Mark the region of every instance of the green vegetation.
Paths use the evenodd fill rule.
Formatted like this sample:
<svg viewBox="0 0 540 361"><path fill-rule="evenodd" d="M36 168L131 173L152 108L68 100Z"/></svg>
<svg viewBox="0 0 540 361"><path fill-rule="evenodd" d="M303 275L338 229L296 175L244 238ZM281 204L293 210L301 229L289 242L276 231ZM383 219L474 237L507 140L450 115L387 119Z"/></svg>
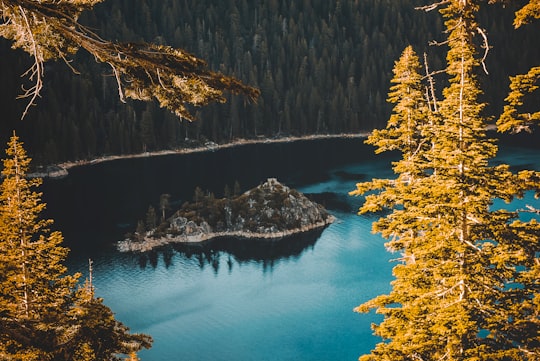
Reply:
<svg viewBox="0 0 540 361"><path fill-rule="evenodd" d="M401 151L402 159L393 163L396 179L375 179L370 182L358 183L353 195L367 195L359 213L372 212L387 209L392 211L374 223L374 231L381 233L388 241L385 245L389 250L401 254L393 271L395 278L389 294L379 296L357 307L359 313L374 309L385 316L382 323L373 326L375 334L385 339L368 355L362 356L359 360L531 360L540 358L540 259L539 224L535 218L527 222L520 219L520 211L494 210L491 206L495 197L509 202L527 192L540 190L540 173L528 170L512 173L507 165L491 165L497 150L496 142L485 135L490 120L483 115L485 104L480 101L481 91L477 75L483 60L484 33L477 21L480 1L451 1L438 3L425 9L438 9L445 19L447 55L447 83L442 92L442 99L438 99L435 92L423 96L421 89L430 89L430 74L423 78L419 58L409 46L395 64L389 100L395 106L386 129L374 132L367 141L376 146L378 152L395 149Z"/></svg>
<svg viewBox="0 0 540 361"><path fill-rule="evenodd" d="M195 190L192 202L185 202L171 217L164 219L157 227L148 222L139 221L135 233L127 235L127 239L133 241L145 241L145 237L157 239L184 236L219 234L233 234L247 237L252 234L280 237L281 232L300 231L305 231L331 223L334 219L322 206L312 202L302 194L281 184L274 179L268 179L266 182L242 194L237 194L219 199L215 197L213 193L203 192L198 186ZM147 218L153 219L150 206Z"/></svg>
<svg viewBox="0 0 540 361"><path fill-rule="evenodd" d="M8 137L13 128L25 140L30 154L40 164L97 157L104 154L123 154L202 144L208 140L219 142L259 136L296 135L368 131L376 127L383 127L391 109L385 100L393 62L407 45L411 44L419 54L429 52L431 70L441 70L445 59L441 51L427 45L428 41L439 39L443 25L439 18L414 10L424 2L416 0L323 0L298 2L294 1L200 0L176 1L122 0L101 2L81 14L79 22L96 31L102 38L137 43L145 41L181 48L208 62L208 68L234 77L262 91L256 104L247 103L241 98L225 93L226 103L191 109L198 120L194 122L179 122L178 117L153 102L119 101L117 82L109 66L96 64L94 58L83 51L77 53L72 65L81 75L73 74L62 61L45 63L42 95L23 122L18 121L27 101L13 101L20 93L20 76L31 64L31 59L20 52L4 51L2 57L3 66L12 70L0 74L3 117L0 127L0 137ZM487 60L491 76L482 78L493 115L502 109L509 75L525 72L531 67L530 60L539 58L535 28L512 31L512 3L504 9L498 5L487 7L481 14L493 47Z"/></svg>
<svg viewBox="0 0 540 361"><path fill-rule="evenodd" d="M103 304L103 300L95 297L91 277L82 287L76 287L80 274L68 275L64 263L68 250L61 246L63 239L61 232L49 230L53 220L43 219L39 216L46 205L40 200L41 194L34 190L41 182L39 178L31 179L26 178L30 160L17 136L12 135L6 151L8 157L3 161L2 180L0 187L0 359L34 361L53 360L64 361L119 360L119 354L135 356L137 351L151 346L152 340L149 336L141 334L130 334L128 328L114 318L112 311Z"/></svg>

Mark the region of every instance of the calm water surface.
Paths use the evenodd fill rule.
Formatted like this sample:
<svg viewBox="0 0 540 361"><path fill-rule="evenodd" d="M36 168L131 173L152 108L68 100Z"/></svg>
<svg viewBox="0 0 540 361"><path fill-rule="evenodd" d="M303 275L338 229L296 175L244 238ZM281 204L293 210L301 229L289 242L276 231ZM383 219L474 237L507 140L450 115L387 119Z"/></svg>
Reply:
<svg viewBox="0 0 540 361"><path fill-rule="evenodd" d="M73 249L69 262L70 270L86 272L88 257L94 259L94 280L98 295L132 331L148 333L155 338L154 347L139 354L143 360L354 360L371 349L379 339L371 335L370 324L381 320L376 314L362 315L351 312L355 306L390 289L392 256L385 251L382 238L370 232L375 215L359 216L355 213L362 199L347 197L357 181L392 176L389 163L392 156L372 156L373 150L358 140L335 141L249 146L212 153L122 161L75 169L65 180L46 183L43 190L49 208L48 215L56 219L56 226L63 230L69 247ZM110 244L135 227L137 219L143 218L149 204L157 205L160 194L169 193L176 204L190 199L196 185L220 195L225 185L238 180L245 190L263 181L268 177L275 177L324 203L339 220L321 232L279 242L254 242L223 240L202 246L167 248L143 256L117 253ZM535 167L540 164L540 151L507 147L499 158L517 167Z"/></svg>

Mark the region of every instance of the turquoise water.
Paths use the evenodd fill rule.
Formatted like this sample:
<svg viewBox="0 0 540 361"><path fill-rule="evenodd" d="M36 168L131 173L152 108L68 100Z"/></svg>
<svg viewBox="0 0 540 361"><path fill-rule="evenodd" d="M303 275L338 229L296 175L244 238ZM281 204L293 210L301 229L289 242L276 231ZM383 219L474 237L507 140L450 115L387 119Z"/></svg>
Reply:
<svg viewBox="0 0 540 361"><path fill-rule="evenodd" d="M371 349L380 340L372 335L370 324L381 320L376 314L356 314L351 310L357 305L390 290L392 255L386 252L381 237L371 233L371 224L377 215L357 216L356 211L362 200L346 196L358 181L392 176L389 157L373 157L370 149L357 140L338 144L334 141L300 145L263 146L221 153L209 153L198 162L185 156L166 160L158 158L105 165L100 168L78 170L64 181L45 185L51 214L66 228L66 239L73 251L70 261L70 270L85 272L88 256L94 259L94 281L98 295L133 332L143 332L152 335L155 341L152 349L139 353L144 361L175 360L354 360ZM136 212L143 218L147 205L161 193L173 193L173 200L177 202L189 199L189 185L180 184L188 178L192 184L203 181L217 193L244 169L245 176L239 182L249 187L272 175L325 203L338 220L320 233L274 243L224 240L196 247L172 247L143 256L117 253L110 244L136 223ZM518 167L540 164L539 152L510 148L500 157ZM316 155L318 159L302 162L306 154ZM138 182L144 186L137 191L132 182ZM183 190L174 192L174 184ZM525 202L539 202L530 197ZM350 157L337 158L339 153Z"/></svg>

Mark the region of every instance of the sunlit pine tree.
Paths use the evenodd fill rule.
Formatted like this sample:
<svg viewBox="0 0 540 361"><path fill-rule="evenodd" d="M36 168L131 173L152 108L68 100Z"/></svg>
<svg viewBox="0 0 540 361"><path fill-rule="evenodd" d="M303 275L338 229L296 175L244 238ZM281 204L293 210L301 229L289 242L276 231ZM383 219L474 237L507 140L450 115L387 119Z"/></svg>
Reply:
<svg viewBox="0 0 540 361"><path fill-rule="evenodd" d="M530 68L526 73L517 75L510 77L510 92L506 99L506 104L502 113L498 120L497 124L499 132L512 132L517 133L521 131L531 131L531 126L540 121L540 111L537 101L535 104L534 100L538 100L538 93L540 86L540 64ZM540 2L536 0L530 0L523 5L515 14L514 25L516 29L533 21L540 19ZM535 92L536 98L530 95ZM499 0L496 2L503 2L503 0Z"/></svg>
<svg viewBox="0 0 540 361"><path fill-rule="evenodd" d="M63 239L60 232L50 232L49 227L53 221L41 219L40 214L45 207L41 200L41 194L33 190L42 183L40 178L27 179L30 160L15 133L11 138L6 150L7 158L3 161L2 180L0 187L0 258L2 270L0 277L0 313L2 317L0 321L0 356L3 352L12 359L47 360L48 348L57 342L56 337L63 331L57 329L59 323L65 323L65 311L69 304L69 297L76 281L76 277L66 275L66 268L62 263L66 257L67 249L61 246Z"/></svg>
<svg viewBox="0 0 540 361"><path fill-rule="evenodd" d="M18 137L13 133L6 150L6 158L3 162L2 179L0 186L0 360L30 361L54 360L63 361L116 360L119 354L128 354L150 346L152 341L149 336L129 333L127 328L115 319L112 311L94 296L93 288L86 286L75 291L78 275L68 275L64 263L68 249L61 246L63 238L60 232L49 230L53 220L40 218L45 205L35 188L41 184L41 178L28 179L30 161Z"/></svg>
<svg viewBox="0 0 540 361"><path fill-rule="evenodd" d="M66 360L80 361L101 360L125 360L119 354L128 355L128 360L137 359L136 353L143 348L151 348L152 338L144 334L131 334L128 327L116 320L110 308L103 304L103 299L95 296L94 289L91 281L87 279L83 286L79 288L75 294L73 307L69 310L74 331L73 341L66 344Z"/></svg>
<svg viewBox="0 0 540 361"><path fill-rule="evenodd" d="M449 84L443 91L443 99L439 104L435 120L422 135L428 147L419 149L419 155L401 169L398 161L394 168L398 176L395 180L377 180L359 184L353 194L360 195L369 190L380 189L378 193L368 195L360 213L388 208L393 210L374 224L374 229L390 240L386 245L391 251L401 252L402 256L393 271L395 277L390 294L380 296L356 308L362 313L374 308L386 317L380 325L374 325L375 333L385 339L368 355L362 356L361 360L481 360L529 359L538 355L538 307L538 282L533 280L538 274L538 227L535 222L525 223L516 220L517 212L491 211L492 199L499 198L509 201L523 194L525 189L538 189L538 174L534 172L510 173L507 165L491 166L489 162L496 154L497 147L486 135L487 120L482 116L483 104L478 101L480 91L475 74L480 64L474 46L473 35L481 30L474 19L479 7L473 1L451 1L437 4L446 20L448 39L447 70ZM404 160L411 159L406 147L400 146ZM418 169L415 178L403 177L412 171L410 167ZM395 106L394 114L399 114L399 107Z"/></svg>

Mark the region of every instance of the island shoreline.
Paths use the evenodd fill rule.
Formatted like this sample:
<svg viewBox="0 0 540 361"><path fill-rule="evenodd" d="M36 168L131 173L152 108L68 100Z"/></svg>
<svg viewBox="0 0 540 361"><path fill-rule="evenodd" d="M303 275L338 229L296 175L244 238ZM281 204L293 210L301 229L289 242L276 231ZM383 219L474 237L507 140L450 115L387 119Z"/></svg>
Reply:
<svg viewBox="0 0 540 361"><path fill-rule="evenodd" d="M144 240L140 241L123 240L117 242L116 247L119 252L134 252L143 253L158 248L173 244L199 244L222 238L226 238L262 240L275 241L301 234L317 230L322 229L335 222L338 218L329 214L327 218L319 222L304 227L269 233L264 233L244 231L232 231L201 233L197 234L155 238L149 237L144 237Z"/></svg>

